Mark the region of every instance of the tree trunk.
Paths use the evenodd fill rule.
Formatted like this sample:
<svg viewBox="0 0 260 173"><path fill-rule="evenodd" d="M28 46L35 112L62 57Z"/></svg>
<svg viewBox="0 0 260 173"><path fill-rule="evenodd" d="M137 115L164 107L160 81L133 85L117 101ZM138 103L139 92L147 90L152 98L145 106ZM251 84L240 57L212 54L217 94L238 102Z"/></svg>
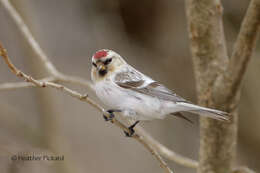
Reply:
<svg viewBox="0 0 260 173"><path fill-rule="evenodd" d="M259 0L252 0L245 18L241 27L241 29L234 47L234 50L230 59L228 59L223 29L222 18L223 9L220 0L186 0L186 12L188 20L189 37L191 42L191 51L192 55L196 81L199 104L207 107L219 109L230 113L231 122L222 122L206 118L201 118L200 123L200 141L199 164L198 172L203 173L230 173L232 168L232 164L235 158L237 131L237 106L239 99L241 82L250 57L255 46L257 35L259 31L260 11Z"/></svg>

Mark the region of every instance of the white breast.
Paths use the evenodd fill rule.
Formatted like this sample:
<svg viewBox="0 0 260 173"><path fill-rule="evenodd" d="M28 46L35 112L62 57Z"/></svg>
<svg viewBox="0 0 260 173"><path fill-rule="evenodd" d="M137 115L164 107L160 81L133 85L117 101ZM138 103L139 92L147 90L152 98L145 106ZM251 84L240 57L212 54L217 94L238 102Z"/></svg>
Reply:
<svg viewBox="0 0 260 173"><path fill-rule="evenodd" d="M118 87L117 85L107 79L108 80L101 81L97 83L95 87L96 89L96 93L100 100L106 104L109 108L110 109L119 109L123 111L123 115L138 120L144 120L157 119L164 118L165 116L163 105L161 101L159 99L148 96L129 90Z"/></svg>
<svg viewBox="0 0 260 173"><path fill-rule="evenodd" d="M120 105L121 99L126 96L126 95L115 87L112 82L106 81L100 81L95 85L96 91L96 93L100 100L106 104L106 105L111 107L111 109L119 109Z"/></svg>

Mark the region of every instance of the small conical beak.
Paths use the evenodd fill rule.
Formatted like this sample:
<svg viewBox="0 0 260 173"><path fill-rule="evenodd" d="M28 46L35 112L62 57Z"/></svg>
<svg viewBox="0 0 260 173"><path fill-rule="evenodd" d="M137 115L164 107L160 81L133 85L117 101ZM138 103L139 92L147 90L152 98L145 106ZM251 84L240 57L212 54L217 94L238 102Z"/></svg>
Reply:
<svg viewBox="0 0 260 173"><path fill-rule="evenodd" d="M97 66L97 70L99 71L103 71L107 69L106 68L104 64L99 63Z"/></svg>

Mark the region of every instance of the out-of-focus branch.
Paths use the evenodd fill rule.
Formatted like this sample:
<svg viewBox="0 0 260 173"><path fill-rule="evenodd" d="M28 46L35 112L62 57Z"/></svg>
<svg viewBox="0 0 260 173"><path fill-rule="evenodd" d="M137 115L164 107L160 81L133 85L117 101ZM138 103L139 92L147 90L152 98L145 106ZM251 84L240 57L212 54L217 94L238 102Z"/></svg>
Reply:
<svg viewBox="0 0 260 173"><path fill-rule="evenodd" d="M235 168L232 172L233 173L256 173L256 172L252 170L247 167L237 167L239 168Z"/></svg>
<svg viewBox="0 0 260 173"><path fill-rule="evenodd" d="M31 83L25 82L11 82L7 83L4 83L0 84L0 91L5 91L14 90L22 88L26 88L33 87L35 86ZM42 82L46 81L47 82L56 82L55 78L53 77L48 77L46 78L41 79L38 81Z"/></svg>
<svg viewBox="0 0 260 173"><path fill-rule="evenodd" d="M82 99L104 113L104 109L91 100L87 97L78 93L71 92L65 88L61 85L52 82L65 82L80 85L88 88L93 90L93 87L89 81L79 77L72 76L66 75L60 72L58 72L56 68L46 55L37 42L33 37L29 29L24 22L16 10L10 3L8 0L0 0L0 2L14 20L20 30L27 41L29 45L36 54L41 59L45 66L51 77L49 78L45 78L41 80L32 80L30 83L26 82L8 83L4 84L0 84L0 90L7 90L37 86L40 87L46 86L55 88L61 90L74 97ZM144 129L140 127L135 127L136 131L143 137L137 140L143 144L148 143L149 145L145 147L150 147L149 144L155 149L163 156L170 160L174 161L179 164L188 167L193 168L197 168L198 162L180 155L169 149L151 137ZM127 130L125 126L118 121L117 120L115 124L122 128L122 129ZM160 160L160 157L155 150L155 157ZM163 167L167 166L163 161L161 164ZM38 85L32 82L38 81ZM86 97L88 99L83 99Z"/></svg>
<svg viewBox="0 0 260 173"><path fill-rule="evenodd" d="M241 84L244 75L250 58L251 57L256 44L257 39L260 31L260 0L251 0L246 14L243 21L236 41L234 47L226 72L219 76L215 83L215 90L216 94L214 94L214 100L220 104L222 104L231 100L236 96Z"/></svg>
<svg viewBox="0 0 260 173"><path fill-rule="evenodd" d="M153 148L157 150L160 154L166 158L175 162L179 164L187 167L194 168L196 169L198 166L198 162L189 158L183 156L176 153L165 146L158 141L156 140L142 128L140 127L136 127L136 132L137 132L142 135L145 141L146 141L153 146Z"/></svg>
<svg viewBox="0 0 260 173"><path fill-rule="evenodd" d="M65 75L61 73L60 72L60 76L58 78L53 76L44 78L42 79L37 79L40 81L57 82L62 82L69 83L82 86L85 87L89 87L87 88L93 89L93 87L90 82L90 81L84 79L80 77L75 76L71 76ZM4 83L0 84L0 92L2 91L9 90L13 90L17 89L24 88L34 87L34 85L30 83L26 82L7 82L9 83Z"/></svg>
<svg viewBox="0 0 260 173"><path fill-rule="evenodd" d="M27 26L19 14L9 1L10 0L0 0L0 2L7 11L17 26L17 27L21 32L25 39L31 47L34 52L37 56L42 62L46 69L49 74L49 75L53 76L54 80L71 83L77 84L90 88L92 87L91 83L83 78L66 75L63 74L59 72L50 60L46 54L35 39ZM25 86L23 87L28 87L27 85L21 84L20 83L20 87Z"/></svg>
<svg viewBox="0 0 260 173"><path fill-rule="evenodd" d="M1 0L1 3L7 11L14 21L17 26L17 27L21 32L26 40L32 48L33 50L43 63L46 68L47 68L49 73L54 76L58 76L59 74L59 73L56 68L50 61L47 56L42 49L31 33L29 29L23 20L14 7L10 4L9 0Z"/></svg>
<svg viewBox="0 0 260 173"><path fill-rule="evenodd" d="M2 56L8 66L13 73L18 77L22 78L27 82L31 83L35 86L38 87L43 88L47 87L56 89L61 91L71 96L80 100L88 103L104 114L108 119L110 115L106 112L104 108L103 108L91 99L87 95L83 95L62 85L56 83L45 81L41 81L37 80L30 76L24 73L14 66L12 62L10 60L7 54L7 52L0 43L0 56ZM161 168L165 170L165 172L170 173L172 173L172 170L168 167L166 163L152 146L144 140L143 136L138 135L140 134L135 133L132 137L142 144L147 150L151 152L151 153L157 160L160 164ZM111 123L112 123L123 130L128 132L130 133L129 129L122 123L115 118L114 117L111 121Z"/></svg>
<svg viewBox="0 0 260 173"><path fill-rule="evenodd" d="M190 38L191 42L191 50L193 57L194 66L198 93L199 103L204 106L217 108L229 112L231 117L231 123L223 123L201 117L200 130L201 137L200 140L200 159L198 171L201 173L211 172L218 173L227 173L231 172L233 162L235 155L237 132L237 105L239 100L240 90L240 86L249 60L255 47L257 36L259 31L260 13L260 0L251 0L250 4L242 25L230 60L227 57L222 21L222 6L220 0L213 1L203 0L186 0L186 6Z"/></svg>

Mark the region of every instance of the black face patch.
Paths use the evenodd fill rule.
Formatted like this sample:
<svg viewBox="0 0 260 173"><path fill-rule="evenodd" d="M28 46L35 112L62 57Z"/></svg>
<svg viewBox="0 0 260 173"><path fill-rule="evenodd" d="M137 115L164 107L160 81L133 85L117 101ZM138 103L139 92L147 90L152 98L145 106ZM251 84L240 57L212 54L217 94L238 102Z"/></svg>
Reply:
<svg viewBox="0 0 260 173"><path fill-rule="evenodd" d="M100 70L98 71L99 75L103 77L104 76L107 74L107 70L106 69L104 70Z"/></svg>
<svg viewBox="0 0 260 173"><path fill-rule="evenodd" d="M97 67L96 63L92 62L92 65L95 67Z"/></svg>
<svg viewBox="0 0 260 173"><path fill-rule="evenodd" d="M104 65L107 65L111 63L112 62L112 58L107 59L104 63L103 61Z"/></svg>

